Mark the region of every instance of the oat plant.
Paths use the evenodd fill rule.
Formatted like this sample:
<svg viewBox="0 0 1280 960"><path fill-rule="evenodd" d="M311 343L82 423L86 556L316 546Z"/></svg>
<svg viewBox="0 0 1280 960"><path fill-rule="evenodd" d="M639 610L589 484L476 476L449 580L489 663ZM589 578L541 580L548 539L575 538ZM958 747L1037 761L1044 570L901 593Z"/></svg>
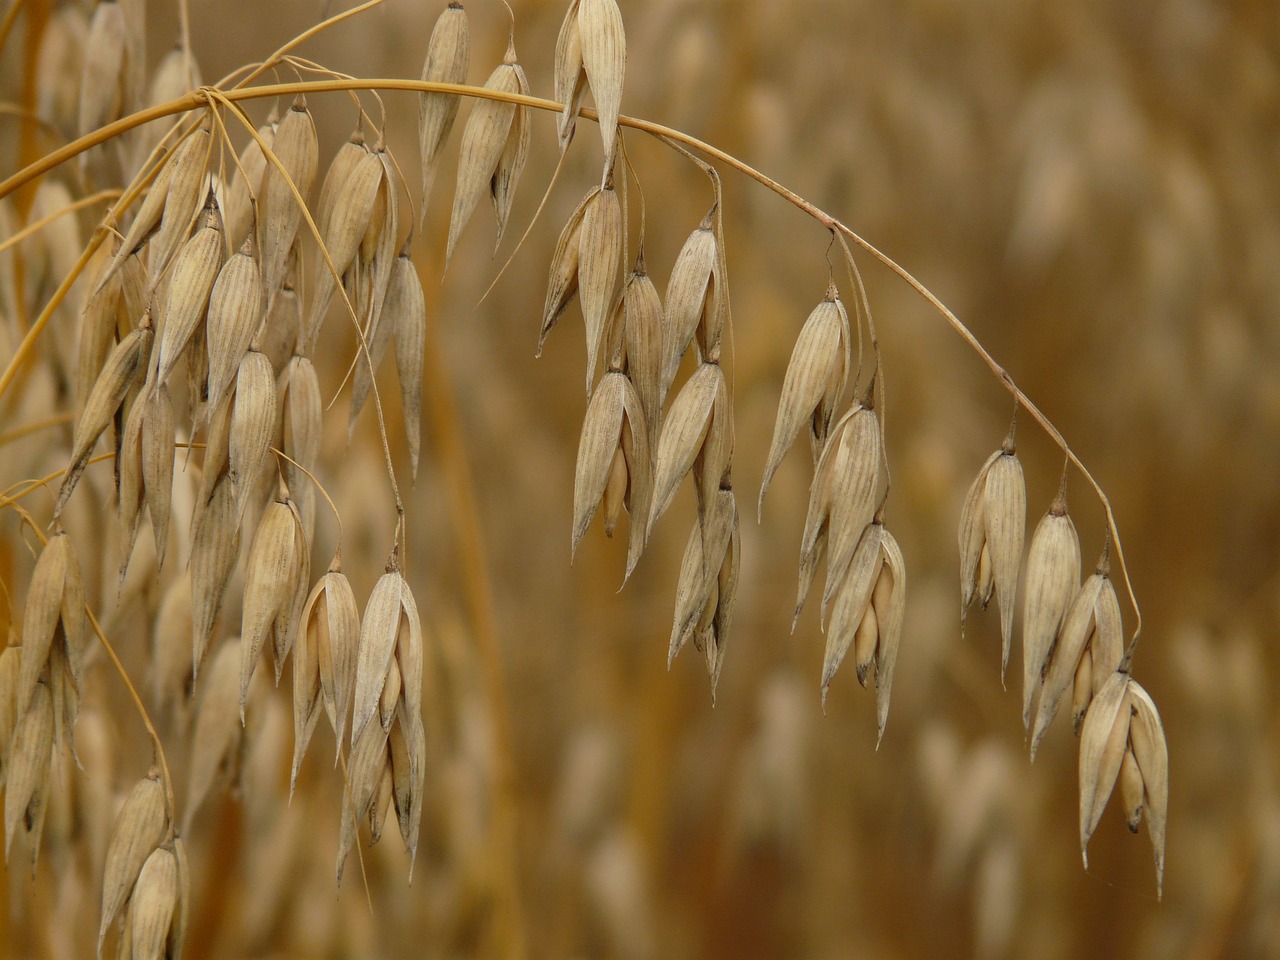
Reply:
<svg viewBox="0 0 1280 960"><path fill-rule="evenodd" d="M1006 674L1021 612L1022 714L1032 756L1067 698L1079 746L1080 840L1082 855L1117 784L1130 830L1146 819L1162 884L1169 762L1159 712L1131 673L1142 622L1108 497L1060 432L951 311L904 269L844 223L742 161L686 132L623 114L628 69L625 10L616 0L571 0L553 51L524 51L514 14L501 62L480 62L463 3L445 3L424 47L421 78L351 77L302 57L297 48L380 5L376 0L330 16L258 61L204 85L189 39L149 69L142 0L61 7L28 54L24 120L65 144L44 152L28 137L0 189L0 393L5 429L48 439L0 501L7 514L9 633L0 661L0 760L6 861L75 876L94 903L99 954L110 941L122 957L176 957L204 910L192 878L208 869L186 851L230 789L245 803L244 830L272 830L273 805L326 789L340 811L324 828L340 837L331 875L339 882L360 834L375 842L393 819L412 873L431 803L447 801L438 743L451 687L443 617L432 608L402 484L435 484L460 530L466 576L484 578L477 522L438 357L441 318L428 317L470 231L491 230L504 258L549 262L543 309L518 319L541 354L584 336L586 365L569 539L576 554L598 515L609 537L625 522L624 584L656 537L676 536L671 505L688 485L697 507L677 571L666 664L691 645L704 660L713 700L731 650L745 552L743 489L763 516L772 479L803 434L812 474L797 558L796 625L805 604L818 609L826 643L812 709L847 694L848 674L875 690L876 744L885 736L909 596L908 558L894 536L886 369L862 268L876 263L907 283L978 356L1011 397L1015 421L978 471L959 518L960 626L995 599ZM727 192L753 188L770 191L830 233L826 288L794 308L795 334L759 488L734 460L736 432L768 429L736 418ZM86 752L85 723L126 725L110 687L125 691L152 742L152 762L108 774L130 786L122 803L49 840L46 819L78 815L91 796L72 786L71 766L100 767ZM560 159L549 193L586 164L593 173L551 250L521 239L513 205L532 151ZM495 938L516 954L522 939L509 771L493 787ZM653 139L706 178L706 204L692 216L667 206L627 146ZM1064 457L1061 484L1027 541L1025 485L1015 426L1041 428ZM333 485L343 439L378 451L388 510L354 519ZM1086 580L1067 487L1101 502L1106 547ZM416 94L419 157L395 155L387 130L398 123L392 91ZM468 646L491 704L506 702L498 650L482 629ZM688 237L671 263L657 263L645 248L648 224L684 217ZM141 623L150 634L144 678L126 667L115 647ZM321 773L313 741L319 727L333 731L337 773ZM335 151L322 150L318 120L350 133ZM450 209L446 234L433 235L432 204ZM3 44L25 4L12 2L0 33ZM423 418L437 418L436 443L421 443ZM457 148L452 204L442 191ZM247 111L266 102L272 113L259 125ZM381 363L394 355L395 387ZM362 884L378 885L362 858ZM65 917L88 915L70 900ZM1133 617L1126 637L1121 597Z"/></svg>

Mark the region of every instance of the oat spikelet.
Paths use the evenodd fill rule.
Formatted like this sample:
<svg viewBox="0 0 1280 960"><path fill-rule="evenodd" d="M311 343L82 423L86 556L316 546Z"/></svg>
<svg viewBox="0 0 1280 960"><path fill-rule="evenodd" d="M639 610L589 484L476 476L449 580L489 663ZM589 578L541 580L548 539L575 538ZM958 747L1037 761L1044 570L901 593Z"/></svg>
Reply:
<svg viewBox="0 0 1280 960"><path fill-rule="evenodd" d="M20 830L28 834L34 871L48 798L50 770L55 727L54 704L45 683L38 683L29 698L27 710L18 714L11 743L5 745L8 755L4 809L5 835L5 861L7 865L13 840Z"/></svg>
<svg viewBox="0 0 1280 960"><path fill-rule="evenodd" d="M166 960L166 944L169 939L177 910L179 889L178 864L172 851L159 846L149 855L140 872L129 906L129 919L132 956L135 960Z"/></svg>
<svg viewBox="0 0 1280 960"><path fill-rule="evenodd" d="M237 713L239 654L239 639L225 640L213 656L208 670L201 684L202 690L196 710L188 771L188 784L184 811L183 834L189 834L194 816L226 767L234 765L243 737L243 729Z"/></svg>
<svg viewBox="0 0 1280 960"><path fill-rule="evenodd" d="M117 344L108 357L77 421L70 462L61 485L53 514L56 519L76 486L86 466L94 445L113 419L128 393L146 370L154 338L149 315L144 315L139 325Z"/></svg>
<svg viewBox="0 0 1280 960"><path fill-rule="evenodd" d="M49 538L36 563L23 612L23 642L20 648L21 660L14 705L14 717L25 717L42 674L55 666L52 661L55 649L66 655L74 680L78 685L87 633L84 586L79 565L66 532L59 529Z"/></svg>
<svg viewBox="0 0 1280 960"><path fill-rule="evenodd" d="M1129 748L1141 776L1143 785L1141 811L1146 816L1155 859L1158 898L1162 898L1168 795L1168 750L1163 725L1154 702L1140 684L1130 678L1127 688L1133 711L1129 733ZM1131 823L1130 829L1136 833L1137 821Z"/></svg>
<svg viewBox="0 0 1280 960"><path fill-rule="evenodd" d="M681 360L703 319L705 313L723 311L717 242L713 229L715 212L713 208L704 218L699 226L686 241L674 264L663 301L665 306L663 333L663 395L669 392Z"/></svg>
<svg viewBox="0 0 1280 960"><path fill-rule="evenodd" d="M362 133L357 129L334 157L322 186L316 217L319 234L339 277L347 271L358 253L370 223L385 174L382 162L365 144ZM310 352L337 287L337 280L322 255L317 255L311 292L312 300L305 329L304 352Z"/></svg>
<svg viewBox="0 0 1280 960"><path fill-rule="evenodd" d="M529 108L494 100L477 100L464 130L460 150L459 167L446 253L446 266L450 260L458 239L487 188L493 199L498 221L498 239L499 243L510 207L511 197L527 156L531 130ZM508 93L528 94L529 88L523 69L517 63L513 41L508 47L503 63L495 69L485 83L487 89Z"/></svg>
<svg viewBox="0 0 1280 960"><path fill-rule="evenodd" d="M581 238L582 226L586 208L599 193L600 187L593 187L574 209L560 234L552 257L536 356L540 356L547 336L579 290L579 266L582 249Z"/></svg>
<svg viewBox="0 0 1280 960"><path fill-rule="evenodd" d="M280 122L272 142L272 149L280 163L266 163L263 175L260 208L262 264L262 280L265 284L268 302L272 301L284 280L288 258L302 218L302 210L290 186L290 181L304 202L308 199L316 176L318 165L318 145L315 125L303 95L299 95Z"/></svg>
<svg viewBox="0 0 1280 960"><path fill-rule="evenodd" d="M210 640L227 585L234 570L240 549L241 535L234 490L229 478L225 474L216 483L204 509L199 523L195 525L190 563L192 584L193 630L193 675L198 675L205 650Z"/></svg>
<svg viewBox="0 0 1280 960"><path fill-rule="evenodd" d="M655 286L647 274L642 248L638 253L634 270L626 283L622 300L624 323L623 338L627 373L639 397L652 442L656 441L661 418L663 401L662 386L662 304Z"/></svg>
<svg viewBox="0 0 1280 960"><path fill-rule="evenodd" d="M262 184L267 165L266 157L257 138L251 138L240 154L223 202L223 212L225 232L232 248L239 249L251 234L255 215L252 199L262 197ZM272 110L272 116L257 131L258 136L267 147L272 147L279 119Z"/></svg>
<svg viewBox="0 0 1280 960"><path fill-rule="evenodd" d="M327 573L317 581L306 601L300 623L299 643L305 635L310 652L315 658L321 697L331 726L335 732L338 745L342 744L354 690L361 625L354 593L346 576L341 572L339 560L336 556ZM305 742L296 748L295 765L300 764Z"/></svg>
<svg viewBox="0 0 1280 960"><path fill-rule="evenodd" d="M212 136L207 121L176 148L168 167L168 174L163 193L163 214L150 247L149 264L153 283L165 273L173 256L185 239L206 195L206 179L212 144ZM130 247L131 229L122 248L132 254L146 237L142 236L135 241L135 246ZM160 187L157 182L148 195L147 203ZM147 208L145 204L137 219L142 220Z"/></svg>
<svg viewBox="0 0 1280 960"><path fill-rule="evenodd" d="M1123 640L1123 630L1118 600L1108 571L1109 566L1105 554L1095 573L1088 578L1076 595L1064 619L1051 652L1037 708L1031 741L1032 759L1068 688L1074 684L1082 659L1090 657L1092 674L1095 642L1104 651L1099 658L1108 662L1101 664L1103 675L1109 676L1119 665ZM1113 650L1116 660L1109 663Z"/></svg>
<svg viewBox="0 0 1280 960"><path fill-rule="evenodd" d="M278 408L275 378L270 362L261 352L252 349L241 358L237 375L229 438L229 476L235 491L238 516L242 516L260 474L267 462L271 440L275 436L278 422Z"/></svg>
<svg viewBox="0 0 1280 960"><path fill-rule="evenodd" d="M1000 610L1002 641L1001 675L1003 680L1011 649L1016 592L1025 536L1026 493L1023 472L1014 447L1012 429L1002 447L988 458L971 486L962 509L959 532L961 563L961 629L963 634L969 605L977 598L986 608L994 592Z"/></svg>
<svg viewBox="0 0 1280 960"><path fill-rule="evenodd" d="M366 333L368 351L357 358L352 377L352 395L347 436L352 436L356 417L366 401L375 378L375 373L389 346L398 340L401 323L416 327L425 327L425 299L417 273L405 248L396 259L390 270L385 300L380 311L373 315ZM419 373L418 393L421 390ZM417 364L421 368L421 356Z"/></svg>
<svg viewBox="0 0 1280 960"><path fill-rule="evenodd" d="M208 354L208 411L218 410L235 376L239 365L262 321L266 305L262 274L257 261L253 239L249 236L239 251L223 265L212 288L208 306L206 343Z"/></svg>
<svg viewBox="0 0 1280 960"><path fill-rule="evenodd" d="M1095 829L1116 782L1127 746L1132 712L1132 701L1128 691L1128 674L1117 671L1108 678L1090 705L1081 729L1079 760L1080 802L1080 841L1084 867L1088 869L1087 844Z"/></svg>
<svg viewBox="0 0 1280 960"><path fill-rule="evenodd" d="M1033 701L1040 692L1050 652L1058 637L1061 625L1080 586L1080 548L1078 536L1068 513L1064 493L1060 491L1049 510L1039 523L1033 536L1027 564L1025 604L1023 622L1024 687L1023 692L1023 726L1030 728Z"/></svg>
<svg viewBox="0 0 1280 960"><path fill-rule="evenodd" d="M157 567L162 566L166 555L172 496L175 418L172 402L167 387L161 386L158 392L141 394L134 403L126 423L120 458L120 515L124 535L120 579L123 583L138 530L142 505L146 505L151 516L156 552Z"/></svg>
<svg viewBox="0 0 1280 960"><path fill-rule="evenodd" d="M829 282L825 299L811 312L800 333L787 368L757 510L762 510L763 498L778 467L806 422L809 426L815 462L820 458L849 372L849 320L833 282Z"/></svg>
<svg viewBox="0 0 1280 960"><path fill-rule="evenodd" d="M394 556L388 570L377 582L366 606L361 628L354 694L351 741L354 749L369 722L379 711L379 704L395 657L403 643L407 652L412 645L421 650L422 629L417 607L407 583L395 565ZM413 704L408 699L420 697L421 669L419 665L418 691L406 690L406 702L412 711Z"/></svg>
<svg viewBox="0 0 1280 960"><path fill-rule="evenodd" d="M686 546L678 583L675 615L668 653L668 668L690 638L704 656L712 688L713 703L727 647L740 570L740 545L738 512L732 490L726 487L719 490L697 521Z"/></svg>
<svg viewBox="0 0 1280 960"><path fill-rule="evenodd" d="M564 105L558 119L558 134L561 150L565 150L571 141L576 129L576 123L586 88L586 75L583 66L581 27L579 17L580 0L571 0L557 38L554 65L554 87L555 99Z"/></svg>
<svg viewBox="0 0 1280 960"><path fill-rule="evenodd" d="M599 126L603 144L605 176L612 168L624 78L626 57L626 42L622 19L616 0L581 0L578 9L582 63L599 115Z"/></svg>
<svg viewBox="0 0 1280 960"><path fill-rule="evenodd" d="M580 252L578 260L579 288L587 338L587 363L586 382L589 395L595 374L624 245L623 218L620 201L610 182L592 195L584 208L580 236Z"/></svg>
<svg viewBox="0 0 1280 960"><path fill-rule="evenodd" d="M430 38L421 77L425 82L465 83L469 60L469 34L467 18L462 4L455 1L448 5L437 20ZM422 208L424 219L442 151L454 124L460 104L460 96L436 93L419 94L419 144L423 179Z"/></svg>
<svg viewBox="0 0 1280 960"><path fill-rule="evenodd" d="M663 424L658 444L654 473L654 492L649 522L649 529L671 504L681 479L688 473L704 450L712 453L711 458L722 471L727 465L727 458L722 451L715 450L712 441L717 431L725 429L723 422L730 417L726 385L719 364L702 364L677 395ZM704 483L699 483L700 504L708 503L714 491L706 491ZM711 469L703 474L708 476L717 470Z"/></svg>
<svg viewBox="0 0 1280 960"><path fill-rule="evenodd" d="M85 48L84 62L80 88L78 133L83 136L120 117L125 109L126 72L129 68L128 59L128 31L120 5L114 0L106 0L95 7Z"/></svg>
<svg viewBox="0 0 1280 960"><path fill-rule="evenodd" d="M590 402L581 435L575 473L574 512L571 553L575 552L599 505L604 502L606 517L606 533L611 536L621 507L626 504L632 517L626 577L630 575L643 549L646 533L651 485L650 443L639 398L627 377L621 372L606 373Z"/></svg>
<svg viewBox="0 0 1280 960"><path fill-rule="evenodd" d="M225 240L217 200L211 195L205 210L202 228L183 246L175 260L158 347L156 386L166 382L174 366L205 320L213 287L225 261Z"/></svg>
<svg viewBox="0 0 1280 960"><path fill-rule="evenodd" d="M301 548L305 546L305 538L300 539L301 521L295 505L282 485L271 505L265 511L256 531L246 565L241 639L240 708L242 722L250 681L267 635L273 636L277 660L277 678L290 642L294 623L290 623L290 613L300 576L305 578Z"/></svg>
<svg viewBox="0 0 1280 960"><path fill-rule="evenodd" d="M132 790L117 816L107 850L103 887L102 915L98 938L98 955L101 956L103 942L107 931L128 898L147 859L163 840L168 822L164 804L164 793L157 769L153 768Z"/></svg>
<svg viewBox="0 0 1280 960"><path fill-rule="evenodd" d="M426 312L425 297L419 275L405 251L394 268L387 299L383 307L384 312L390 311L395 323L395 348L397 372L411 466L411 476L416 477L420 455L422 391L426 336Z"/></svg>
<svg viewBox="0 0 1280 960"><path fill-rule="evenodd" d="M816 468L812 483L801 547L798 590L795 617L797 621L824 552L829 554L823 604L824 613L832 593L843 581L844 574L865 528L872 520L878 500L880 468L883 452L878 420L873 409L856 403L835 425Z"/></svg>

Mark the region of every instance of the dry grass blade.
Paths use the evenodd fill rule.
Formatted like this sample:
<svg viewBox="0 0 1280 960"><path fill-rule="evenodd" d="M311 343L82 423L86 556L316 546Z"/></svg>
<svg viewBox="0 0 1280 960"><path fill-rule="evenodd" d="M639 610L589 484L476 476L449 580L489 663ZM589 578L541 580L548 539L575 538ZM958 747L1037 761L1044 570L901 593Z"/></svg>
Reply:
<svg viewBox="0 0 1280 960"><path fill-rule="evenodd" d="M149 856L163 840L167 825L163 788L158 770L154 769L134 786L116 818L107 852L103 888L102 911L98 937L98 953L100 957L106 933L118 913L130 896L140 873Z"/></svg>
<svg viewBox="0 0 1280 960"><path fill-rule="evenodd" d="M89 395L116 338L123 292L123 277L117 272L112 276L93 285L93 290L87 298L81 314L79 327L80 335L76 390L77 412L82 411Z"/></svg>
<svg viewBox="0 0 1280 960"><path fill-rule="evenodd" d="M605 180L612 168L626 63L626 40L620 11L615 0L581 0L578 9L579 33L583 68L599 114L599 127L603 143Z"/></svg>
<svg viewBox="0 0 1280 960"><path fill-rule="evenodd" d="M626 377L618 373L611 373L606 375L590 400L580 436L575 473L573 523L571 542L571 559L585 533L605 491L614 457L619 444L623 417L623 391L626 386Z"/></svg>
<svg viewBox="0 0 1280 960"><path fill-rule="evenodd" d="M762 509L763 499L775 472L806 422L810 425L815 463L820 458L848 373L848 318L832 282L825 299L811 312L800 333L787 368L759 498L758 511Z"/></svg>
<svg viewBox="0 0 1280 960"><path fill-rule="evenodd" d="M402 706L389 735L389 742L393 783L393 798L402 837L410 856L409 879L411 884L414 861L418 847L425 786L426 760L426 740L424 726L421 719L407 716Z"/></svg>
<svg viewBox="0 0 1280 960"><path fill-rule="evenodd" d="M429 41L421 79L428 82L465 83L469 60L469 35L467 18L461 2L451 2L438 18ZM460 104L460 97L439 93L421 93L419 97L419 145L423 180L422 209L424 219L443 148L453 127Z"/></svg>
<svg viewBox="0 0 1280 960"><path fill-rule="evenodd" d="M353 746L347 767L348 783L344 800L335 881L340 885L346 857L354 843L357 824L368 812L375 799L382 780L383 769L391 761L387 746L389 736L380 724L366 724L362 735Z"/></svg>
<svg viewBox="0 0 1280 960"><path fill-rule="evenodd" d="M174 456L175 413L168 389L162 387L158 391L137 401L144 407L141 441L141 461L143 484L148 511L152 524L158 566L162 566L166 557L172 499Z"/></svg>

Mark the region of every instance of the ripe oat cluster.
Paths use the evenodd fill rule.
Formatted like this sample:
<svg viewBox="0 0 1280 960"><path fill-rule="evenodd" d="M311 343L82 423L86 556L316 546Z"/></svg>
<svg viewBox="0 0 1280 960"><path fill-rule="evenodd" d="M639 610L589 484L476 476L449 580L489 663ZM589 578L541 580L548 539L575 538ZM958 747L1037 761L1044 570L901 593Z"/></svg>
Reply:
<svg viewBox="0 0 1280 960"><path fill-rule="evenodd" d="M415 203L425 212L464 99L472 102L461 131L445 261L488 196L501 241L533 142L534 110L558 111L558 150L572 150L584 116L600 130L604 163L554 245L537 339L539 353L576 298L586 337L586 405L574 474L571 541L575 552L599 512L608 536L627 514L625 581L688 476L698 509L680 565L667 663L691 641L704 657L714 696L730 640L743 549L734 479L734 394L725 341L732 324L720 170L698 155L725 159L688 136L621 115L627 44L616 0L571 0L555 47L553 101L535 98L512 37L482 88L470 87L470 38L462 3L448 3L430 35L421 80L394 83L419 94L419 177L387 147L382 121L360 110L349 138L330 158L321 155L312 107L379 84L328 73L282 49L267 61L205 87L188 46L169 55L146 82L137 2L108 0L86 22L73 126L80 139L0 183L0 311L16 296L7 259L20 258L38 311L7 352L0 394L21 392L28 370L43 364L74 399L74 422L60 473L4 492L0 505L20 515L33 559L9 593L20 614L0 658L0 762L6 857L24 845L34 870L47 814L84 742L76 735L88 661L112 659L154 741L155 764L137 779L112 824L100 869L99 953L115 928L121 957L177 957L194 911L184 836L201 828L198 812L243 776L276 694L259 666L266 655L276 687L291 665L292 729L291 795L322 714L336 736L342 804L337 880L364 824L374 842L392 816L411 860L417 852L429 769L424 704L430 635L409 578L409 546L388 431L402 430L411 476L419 471L427 307L415 253ZM1168 752L1155 703L1129 674L1138 632L1126 643L1111 562L1129 585L1113 519L1096 572L1081 583L1081 550L1065 497L1068 467L1084 468L1021 391L1007 381L1018 407L1046 427L1068 458L1061 489L1033 534L1024 560L1026 492L1013 429L978 472L959 519L961 628L974 601L997 604L1007 669L1022 581L1023 716L1033 756L1067 692L1079 741L1080 837L1083 852L1118 781L1131 830L1145 817L1163 877ZM796 204L830 229L845 262L799 331L783 383L756 509L788 452L805 433L814 471L799 552L796 618L812 593L827 633L820 688L823 703L850 652L858 682L876 687L877 738L884 736L907 602L907 562L888 525L890 476L884 441L883 376L874 322L852 248L866 242L802 200ZM360 347L351 361L347 435L372 400L395 510L385 571L362 599L343 572L343 542L318 542L317 509L329 500L320 453L328 408L315 361L329 323L354 327ZM651 280L623 136L655 135L708 175L715 199L670 266L664 292ZM81 565L109 565L111 590L176 564L182 572L152 601L158 634L147 697L124 670L96 613ZM110 190L111 206L88 242L68 249L60 224L81 190ZM106 497L119 530L118 558L77 528L77 500ZM389 350L394 353L403 423L388 423L375 371ZM280 108L256 129L238 105L270 96ZM159 736L152 712L181 715L181 740ZM27 497L45 482L58 490L46 514ZM262 84L269 70L320 78ZM727 167L767 180L731 157ZM15 190L35 188L25 209Z"/></svg>

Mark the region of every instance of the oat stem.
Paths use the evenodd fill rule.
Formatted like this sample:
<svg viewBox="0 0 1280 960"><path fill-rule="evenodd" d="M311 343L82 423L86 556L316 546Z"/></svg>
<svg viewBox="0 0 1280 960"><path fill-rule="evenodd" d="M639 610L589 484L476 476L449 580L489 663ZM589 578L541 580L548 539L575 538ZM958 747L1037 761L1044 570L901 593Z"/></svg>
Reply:
<svg viewBox="0 0 1280 960"><path fill-rule="evenodd" d="M0 435L0 447L46 429L73 422L76 415L74 411L66 411L14 429Z"/></svg>
<svg viewBox="0 0 1280 960"><path fill-rule="evenodd" d="M118 189L105 189L80 199L59 209L28 225L0 243L0 253L2 253L66 214L72 213L97 204L103 201L118 198L123 192Z"/></svg>

